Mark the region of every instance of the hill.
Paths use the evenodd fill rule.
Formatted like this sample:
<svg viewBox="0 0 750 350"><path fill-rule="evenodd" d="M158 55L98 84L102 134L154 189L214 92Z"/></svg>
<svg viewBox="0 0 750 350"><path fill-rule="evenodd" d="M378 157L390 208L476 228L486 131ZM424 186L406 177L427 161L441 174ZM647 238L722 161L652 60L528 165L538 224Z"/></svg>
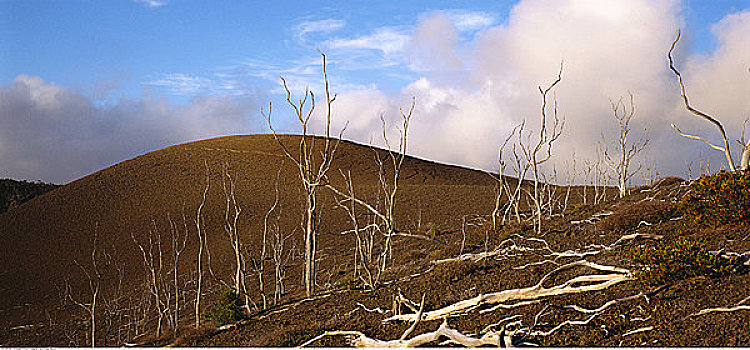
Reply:
<svg viewBox="0 0 750 350"><path fill-rule="evenodd" d="M488 215L493 211L496 181L483 172L411 158L405 160L396 203L396 225L401 235L394 237L388 264L375 288L366 285L359 247L371 249L378 264L384 238L376 231L363 231L359 240L352 232L352 222L331 191L320 190L317 295L306 299L302 282L301 230L302 202L298 171L284 156L271 135L225 137L174 146L120 163L33 199L0 216L2 309L2 345L89 345L86 307L90 306L94 256L103 275L97 314L97 345L284 346L407 345L432 336L431 345L459 342L472 345L617 346L676 346L747 345L750 341L750 315L747 311L749 274L750 226L741 222L701 227L677 208L686 198L699 192L689 181L672 178L632 190L630 196L613 200L614 189L606 189L609 199L591 203L592 188L572 187L569 205L555 209L537 233L526 220L493 227ZM339 171L352 174L357 196L375 204L382 197L375 155L386 160L387 152L344 141L329 174L336 188L346 188ZM196 221L206 185L206 168L210 180L202 217L211 258L210 270L204 265L204 286L201 327L195 330L192 303L195 299L198 243ZM226 228L241 236L251 307L244 313L222 283L232 280L234 258ZM262 259L263 234L277 230L286 238L280 265L285 291L274 295L278 274L270 251ZM162 251L162 258L146 261L162 268L158 293L150 286L143 256ZM188 237L177 274L173 273L173 237ZM181 326L173 330L165 320L163 335L155 334L158 310L170 310L164 319L178 319ZM356 212L360 228L372 227L372 215L360 208ZM553 198L562 199L568 187L545 187ZM234 213L230 193L240 209L237 230L233 231ZM275 200L277 173L279 206L267 216ZM267 235L266 247L273 251L274 235ZM283 136L288 145L299 141L299 137ZM261 276L255 273L262 260L265 267ZM237 181L234 193L226 175ZM741 185L730 193L746 194ZM584 202L583 190L589 190L589 202ZM176 274L178 288L169 287ZM216 328L215 320L229 325ZM261 295L259 276L265 281Z"/></svg>
<svg viewBox="0 0 750 350"><path fill-rule="evenodd" d="M150 230L167 237L170 231L168 217L183 227L183 212L190 234L184 254L185 270L193 266L198 245L194 222L205 186L206 164L210 172L210 186L204 211L207 237L214 260L212 267L224 275L231 264L229 243L224 228L225 197L222 187L222 173L225 166L236 180L236 198L242 210L239 227L248 247L257 246L263 229L263 218L274 201L274 182L280 166L281 227L294 237L290 243L300 247L298 227L301 213L298 172L289 160L285 162L279 146L270 135L225 137L174 146L120 163L60 187L44 196L35 198L9 212L0 214L0 274L2 322L3 329L39 323L49 310L61 308L66 283L74 295L85 294L89 288L83 271L91 268L90 257L96 232L98 250L107 252L123 269L123 285L134 287L144 282L143 259L131 235L140 242L145 242ZM399 220L430 222L454 227L464 214L491 211L494 180L482 172L407 157L402 174ZM377 169L372 148L344 141L340 146L331 174L334 179L339 178L338 169L352 172L355 184L367 190L377 188ZM322 192L321 247L325 252L330 241L338 241L338 232L348 229L349 224L343 211L336 209L330 193ZM300 263L296 258L290 266L290 289L299 283L295 271ZM344 257L335 257L336 262L324 257L321 269L343 262ZM298 142L298 136L283 136L284 142ZM63 338L40 344L67 344ZM67 313L79 313L84 310L68 307ZM467 203L455 198L476 198Z"/></svg>

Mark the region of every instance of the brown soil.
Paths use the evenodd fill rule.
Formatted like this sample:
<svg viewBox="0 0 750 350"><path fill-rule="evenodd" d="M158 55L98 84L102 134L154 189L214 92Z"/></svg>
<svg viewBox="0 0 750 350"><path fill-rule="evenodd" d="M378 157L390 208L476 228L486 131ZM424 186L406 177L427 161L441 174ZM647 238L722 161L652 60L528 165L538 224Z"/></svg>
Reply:
<svg viewBox="0 0 750 350"><path fill-rule="evenodd" d="M88 286L74 260L88 269L94 230L98 232L100 246L125 265L124 284L135 290L144 280L143 262L130 234L143 241L151 227L168 234L167 212L182 225L182 211L191 225L205 185L205 161L211 170L211 186L205 212L214 270L218 276L229 276L231 261L229 244L223 229L224 201L220 173L225 161L237 176L237 198L242 208L240 231L251 256L257 255L264 214L273 202L275 175L284 158L271 135L222 137L172 147L123 162L42 195L0 216L0 293L0 345L69 345L61 324L85 326L82 310L62 305L60 291L67 281L76 295L83 296ZM146 345L178 344L192 346L295 346L327 330L359 330L376 339L397 339L410 324L380 322L387 316L362 310L358 303L370 308L390 309L397 289L414 302L426 294L426 310L433 310L479 294L533 285L554 267L547 263L518 270L513 267L542 260L538 254L530 253L508 258L434 265L433 260L458 256L463 239L462 220L465 215L487 215L492 211L495 181L483 172L408 158L403 169L396 216L400 229L433 236L447 245L406 237L396 238L393 265L382 279L390 283L369 292L346 284L353 276L353 236L338 234L350 228L347 215L337 207L330 192L322 190L322 212L319 249L318 297L305 300L300 282L302 259L298 256L289 263L288 293L280 304L252 315L232 329L220 332L207 329L184 331L181 337L152 337ZM552 335L528 340L545 346L693 346L750 344L750 312L716 313L688 319L682 318L703 308L730 306L748 296L748 274L738 274L714 279L698 277L675 284L646 303L642 298L615 305L586 325L567 326ZM596 205L580 205L580 186L573 189L570 210L545 224L545 234L536 235L526 226L510 225L495 233L488 224L467 229L464 253L476 253L491 249L515 234L546 239L552 250L582 249L590 244L612 244L625 233L662 233L666 242L684 233L681 221L667 219L634 229L631 220L640 220L637 209L646 197L673 202L683 190L682 181L670 180L625 198ZM533 324L535 315L546 306L576 304L594 309L611 300L655 289L633 280L601 291L543 299L539 304L481 314L476 310L449 319L450 326L466 334L477 334L488 325L517 313L525 326ZM377 171L372 147L343 142L330 176L338 182L338 169L351 170L358 193L371 198L377 187ZM295 246L302 247L299 223L302 214L298 174L290 161L285 161L281 177L282 230L294 233ZM742 252L750 250L747 228L726 229L708 234L710 248ZM628 267L624 252L634 244L656 244L649 240L638 241L586 259L593 262ZM586 318L575 311L552 309L539 326L542 330L568 319ZM184 260L183 272L194 268L197 240L192 232ZM571 220L582 220L609 209L616 213L598 224L570 225ZM669 206L646 204L642 218L655 219L654 211L670 216ZM338 346L347 344L342 336L321 339L313 345ZM440 321L422 322L412 334L435 330ZM625 333L648 325L654 329L631 335ZM185 310L183 324L190 324L190 310ZM257 292L257 281L251 280L249 290ZM300 138L287 135L285 142L296 142ZM558 283L570 275L563 275L548 283Z"/></svg>

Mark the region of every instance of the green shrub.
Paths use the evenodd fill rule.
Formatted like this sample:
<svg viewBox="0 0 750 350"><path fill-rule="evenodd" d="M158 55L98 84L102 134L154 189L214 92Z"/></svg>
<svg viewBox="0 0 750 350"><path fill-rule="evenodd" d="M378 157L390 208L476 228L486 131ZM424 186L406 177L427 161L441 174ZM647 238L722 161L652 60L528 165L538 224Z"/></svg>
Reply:
<svg viewBox="0 0 750 350"><path fill-rule="evenodd" d="M338 281L340 285L348 290L357 290L362 288L362 286L360 280L350 277L346 277Z"/></svg>
<svg viewBox="0 0 750 350"><path fill-rule="evenodd" d="M750 171L738 171L734 172L722 171L712 175L702 176L690 185L690 192L684 196L680 203L679 208L686 220L686 224L712 227L747 222L750 218Z"/></svg>
<svg viewBox="0 0 750 350"><path fill-rule="evenodd" d="M214 302L209 309L209 311L202 316L206 319L213 321L214 325L218 327L228 324L235 323L243 319L242 303L239 297L232 290L226 290L220 295L219 299Z"/></svg>
<svg viewBox="0 0 750 350"><path fill-rule="evenodd" d="M641 246L632 248L627 256L636 268L635 276L641 281L650 285L660 285L696 276L719 277L731 274L737 262L735 258L729 259L710 254L703 242L684 238L680 238L659 248Z"/></svg>

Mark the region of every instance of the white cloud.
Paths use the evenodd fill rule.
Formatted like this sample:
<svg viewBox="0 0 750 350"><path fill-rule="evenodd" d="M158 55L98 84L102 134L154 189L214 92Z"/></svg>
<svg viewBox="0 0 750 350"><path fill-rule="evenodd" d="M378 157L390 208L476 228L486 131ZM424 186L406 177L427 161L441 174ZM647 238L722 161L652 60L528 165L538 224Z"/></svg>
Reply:
<svg viewBox="0 0 750 350"><path fill-rule="evenodd" d="M489 13L483 12L458 9L453 9L449 10L440 10L439 13L444 15L453 22L458 30L462 32L467 31L474 31L486 28L492 25L495 21L495 16Z"/></svg>
<svg viewBox="0 0 750 350"><path fill-rule="evenodd" d="M391 56L399 54L403 51L405 45L409 39L409 35L401 31L391 27L383 27L377 29L371 34L350 39L339 38L326 41L323 46L333 49L370 50L374 50L382 52L385 56Z"/></svg>
<svg viewBox="0 0 750 350"><path fill-rule="evenodd" d="M295 27L295 29L297 36L300 40L304 40L306 35L312 33L329 33L338 30L342 28L346 25L346 21L338 19L323 19L325 20L310 21L306 21L299 24Z"/></svg>
<svg viewBox="0 0 750 350"><path fill-rule="evenodd" d="M603 131L611 139L616 136L617 125L608 104L631 91L635 94L636 114L631 127L635 136L648 126L651 140L651 158L656 160L662 174L684 175L685 164L703 153L715 167L722 164L721 154L706 148L704 144L680 137L669 126L670 121L714 136L713 126L688 114L681 105L677 85L666 64L666 53L677 27L681 25L681 2L677 0L562 0L523 0L512 9L507 22L480 31L467 41L458 34L469 25L444 12L432 12L423 17L406 40L399 31L388 50L382 49L385 40L375 40L375 35L335 42L337 47L377 48L391 54L408 47L402 57L423 76L394 95L376 89L356 91L349 102L346 94L340 94L339 104L348 106L334 111L336 118L354 121L346 136L366 143L379 128L378 115L384 111L392 126L398 121L398 106L408 106L409 97L416 96L417 105L410 132L410 153L440 161L490 169L495 165L498 146L513 126L525 118L529 129L538 130L540 98L538 86L545 86L555 80L561 61L565 62L562 81L554 92L566 121L566 130L556 146L554 164L561 170L574 152L579 160L595 158L595 145ZM750 113L750 71L750 47L745 44L750 28L748 11L728 16L713 28L719 44L716 52L706 57L691 56L681 63L692 102L719 117L739 137L738 126Z"/></svg>
<svg viewBox="0 0 750 350"><path fill-rule="evenodd" d="M0 87L0 163L4 164L0 171L0 177L34 180L41 180L61 183L70 181L120 161L148 151L192 140L222 135L265 130L259 120L249 120L248 116L257 116L258 104L248 97L238 98L219 95L195 98L185 105L175 106L163 99L147 96L140 100L120 100L113 104L99 106L76 91L47 82L38 77L20 75L9 85Z"/></svg>
<svg viewBox="0 0 750 350"><path fill-rule="evenodd" d="M166 5L167 3L166 1L150 0L133 0L137 3L142 4L149 7L160 7Z"/></svg>
<svg viewBox="0 0 750 350"><path fill-rule="evenodd" d="M180 73L175 73L173 74L167 74L161 77L145 83L145 85L148 85L165 88L172 94L185 95L193 95L203 90L207 90L212 82L209 79Z"/></svg>

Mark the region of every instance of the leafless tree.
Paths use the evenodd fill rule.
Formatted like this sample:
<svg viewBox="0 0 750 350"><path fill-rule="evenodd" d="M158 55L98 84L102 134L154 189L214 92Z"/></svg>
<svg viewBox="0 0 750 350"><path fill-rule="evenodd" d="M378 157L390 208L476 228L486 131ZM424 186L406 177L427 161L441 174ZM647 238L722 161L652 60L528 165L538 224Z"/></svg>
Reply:
<svg viewBox="0 0 750 350"><path fill-rule="evenodd" d="M112 264L112 256L105 251L97 249L98 241L98 222L95 228L90 259L90 269L83 266L76 259L73 263L81 270L85 277L88 284L89 290L88 295L89 301L80 301L73 297L69 285L66 283L65 298L85 311L88 315L89 331L89 336L91 347L96 347L97 317L97 308L100 302L101 294L103 287L103 282L106 272Z"/></svg>
<svg viewBox="0 0 750 350"><path fill-rule="evenodd" d="M506 160L504 158L504 150L519 128L523 129L523 124L519 124L513 128L511 132L498 149L498 174L488 173L492 178L496 180L495 199L494 208L492 214L491 213L492 219L493 230L497 231L500 226L497 221L501 215L503 199L503 195L507 196L506 208L508 208L502 218L501 224L505 226L505 223L508 211L515 203L515 196L511 195L511 188L504 176L508 165ZM518 186L521 182L519 178ZM517 156L515 160L519 160Z"/></svg>
<svg viewBox="0 0 750 350"><path fill-rule="evenodd" d="M352 182L352 176L350 172L346 175L342 174L347 185L346 192L339 193L340 197L344 193L343 198L338 200L338 205L346 211L352 224L352 228L349 232L354 233L355 239L355 245L354 264L355 268L354 277L355 279L359 278L367 288L374 288L379 281L382 271L380 268L381 264L377 263L373 255L375 245L375 241L379 228L376 222L364 225L360 224L359 215L357 209L358 202L354 186ZM370 218L376 218L372 214Z"/></svg>
<svg viewBox="0 0 750 350"><path fill-rule="evenodd" d="M172 265L174 302L173 313L173 322L172 322L174 331L177 333L179 322L180 301L182 297L180 292L184 290L184 289L180 281L179 267L180 255L186 250L189 233L186 216L183 208L182 217L183 225L183 229L180 230L168 214L168 219L170 226L172 249Z"/></svg>
<svg viewBox="0 0 750 350"><path fill-rule="evenodd" d="M501 157L500 164L503 169L505 165L502 153L508 141L517 135L517 140L512 145L512 152L508 158L513 169L519 180L513 191L503 191L507 194L508 200L505 210L503 221L511 211L515 211L516 220L521 222L520 203L522 193L526 193L532 207L534 227L535 231L541 232L542 217L545 210L549 211L552 207L553 198L548 196L555 190L545 180L545 176L542 172L541 166L551 158L554 143L561 136L564 125L564 119L559 119L557 100L553 98L552 115L548 115L549 103L549 95L562 78L563 65L561 64L556 80L545 88L539 87L542 100L540 114L540 122L538 136L532 140L532 131L525 132L526 125L525 120L515 127L501 147ZM523 187L523 181L529 172L531 172L533 186L530 190ZM496 207L498 203L499 197L496 197Z"/></svg>
<svg viewBox="0 0 750 350"><path fill-rule="evenodd" d="M305 197L305 213L302 221L303 225L305 250L304 255L304 274L303 279L307 296L312 296L315 292L315 285L316 239L319 221L318 196L318 190L325 185L326 175L332 164L339 143L346 127L342 128L337 139L333 143L330 136L331 118L331 108L336 96L331 97L326 67L326 56L321 52L324 85L326 101L325 108L325 131L322 150L316 150L316 140L309 130L309 122L315 111L315 94L308 88L295 104L292 100L291 93L283 76L281 81L285 91L287 104L292 108L302 130L297 156L292 155L290 150L277 134L271 121L272 107L270 103L268 111L261 111L268 124L269 128L286 156L297 166Z"/></svg>
<svg viewBox="0 0 750 350"><path fill-rule="evenodd" d="M229 164L225 162L222 177L222 186L225 197L225 203L224 228L230 243L234 256L234 274L232 282L232 288L237 296L243 295L245 300L244 306L247 312L250 313L250 304L255 302L250 300L246 284L246 262L244 254L244 246L240 239L240 232L238 226L240 216L242 209L239 205L236 198L236 184L237 178L232 176L229 168Z"/></svg>
<svg viewBox="0 0 750 350"><path fill-rule="evenodd" d="M397 233L395 213L396 213L396 197L398 190L398 184L403 163L406 156L409 124L411 118L415 107L415 100L413 97L411 105L407 113L400 109L402 123L402 127L399 131L400 135L398 150L395 153L387 137L387 128L384 116L381 115L384 142L385 142L393 171L390 177L387 175L387 171L382 160L376 152L376 161L378 165L379 172L378 173L380 186L384 193L383 200L384 214L384 218L383 222L386 241L381 262L381 271L385 271L388 262L392 255L392 242L394 234Z"/></svg>
<svg viewBox="0 0 750 350"><path fill-rule="evenodd" d="M378 191L374 203L366 201L356 196L351 173L340 172L348 187L345 192L329 183L325 186L340 197L339 206L347 211L354 227L351 231L355 233L359 254L355 254L355 259L359 255L362 267L367 275L364 283L370 287L374 287L379 283L381 274L388 268L388 262L392 257L393 237L397 235L416 237L397 228L396 219L396 199L399 187L399 181L402 168L406 156L409 124L415 107L415 99L414 98L408 111L400 110L402 124L399 130L399 144L397 152L393 149L387 135L387 125L383 114L381 118L383 137L387 150L386 159L390 159L390 163L387 167L385 161L376 150L375 155L375 160L378 166ZM374 238L376 232L380 232L384 237L383 247L377 260L378 265L375 269L368 266L373 262L372 255L375 243ZM361 227L358 220L357 205L361 206L372 215L374 221L367 225Z"/></svg>
<svg viewBox="0 0 750 350"><path fill-rule="evenodd" d="M668 52L668 56L670 68L677 78L680 89L680 92L685 108L690 112L696 116L706 120L717 127L722 137L723 146L718 146L711 143L702 137L683 133L675 124L670 124L678 133L684 137L701 141L705 143L711 147L724 153L728 166L731 171L742 170L747 170L750 162L750 138L745 142L745 126L748 120L747 118L743 124L741 138L737 141L742 149L742 153L739 163L739 168L735 163L731 154L730 144L723 126L718 120L703 112L692 107L689 103L682 77L679 71L675 68L672 56L673 51L680 38L680 29L678 28L675 40L672 43Z"/></svg>
<svg viewBox="0 0 750 350"><path fill-rule="evenodd" d="M195 316L195 329L200 326L201 305L201 301L203 290L203 260L204 250L206 246L206 238L205 225L203 217L203 209L206 203L207 195L210 185L210 174L208 164L204 160L206 180L201 203L198 207L197 210L195 222L198 239L198 252L196 260L196 293L194 306Z"/></svg>
<svg viewBox="0 0 750 350"><path fill-rule="evenodd" d="M143 244L137 240L131 231L131 237L141 253L145 271L148 291L153 301L152 305L156 314L157 336L161 336L164 324L171 312L171 294L168 287L164 273L165 266L164 261L165 253L162 246L162 238L154 220L152 220L152 227L149 231L148 236L148 243Z"/></svg>
<svg viewBox="0 0 750 350"><path fill-rule="evenodd" d="M640 167L633 171L630 167L632 159L642 151L648 145L648 131L646 128L638 141L629 143L628 138L630 131L630 122L635 113L634 97L632 93L628 91L629 99L629 106L626 106L621 97L617 102L610 101L612 111L614 117L618 123L620 132L616 150L616 156L614 156L608 151L607 144L604 133L601 134L604 151L604 161L615 174L618 182L619 195L620 199L628 194L627 188L632 176L640 170Z"/></svg>

